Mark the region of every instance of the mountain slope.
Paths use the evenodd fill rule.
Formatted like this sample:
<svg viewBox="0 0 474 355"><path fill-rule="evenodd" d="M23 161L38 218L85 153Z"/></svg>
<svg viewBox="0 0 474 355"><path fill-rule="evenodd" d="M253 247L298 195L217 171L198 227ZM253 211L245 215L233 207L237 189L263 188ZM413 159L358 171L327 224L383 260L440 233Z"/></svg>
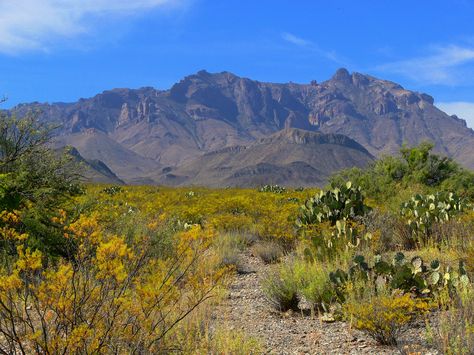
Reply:
<svg viewBox="0 0 474 355"><path fill-rule="evenodd" d="M87 131L82 133L76 133L69 135L59 136L55 138L55 142L56 146L61 146L70 145L77 149L82 157L86 157L87 160L95 160L104 162L107 166L111 168L113 172L128 182L134 182L134 179L145 176L159 168L159 164L152 160L141 156L119 144L105 134L92 128Z"/></svg>
<svg viewBox="0 0 474 355"><path fill-rule="evenodd" d="M123 184L124 182L117 177L110 169L106 164L99 160L88 160L82 157L82 156L76 148L71 148L67 150L67 151L82 168L81 174L86 182L91 182L113 184Z"/></svg>
<svg viewBox="0 0 474 355"><path fill-rule="evenodd" d="M176 169L168 168L159 181L166 184L179 185L236 186L256 186L269 183L297 186L323 185L330 174L341 169L356 166L362 167L371 161L372 157L365 148L346 136L313 132L296 129L285 129L247 146L235 146L208 153L197 159Z"/></svg>

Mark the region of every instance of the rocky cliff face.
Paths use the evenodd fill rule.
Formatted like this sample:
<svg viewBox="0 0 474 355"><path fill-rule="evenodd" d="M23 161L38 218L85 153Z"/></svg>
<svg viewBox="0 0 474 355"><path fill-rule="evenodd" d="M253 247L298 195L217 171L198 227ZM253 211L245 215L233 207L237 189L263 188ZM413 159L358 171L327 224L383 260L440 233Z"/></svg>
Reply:
<svg viewBox="0 0 474 355"><path fill-rule="evenodd" d="M13 110L21 112L38 108L42 113L42 119L61 124L58 134L63 145L78 140L77 136L85 135L93 129L124 148L131 155L136 154L147 160L146 169L141 166L126 171L141 171L170 166L180 166L209 152L232 146L246 146L285 128L294 128L331 134L342 134L358 142L373 155L396 153L403 143L416 144L427 139L435 143L437 151L453 157L466 166L474 169L474 132L466 126L464 121L441 111L433 105L433 98L428 95L407 90L395 83L341 69L331 79L321 83L297 84L291 83L285 84L265 83L239 77L227 72L213 74L203 71L186 77L169 90L161 91L150 88L109 90L89 99L81 99L76 103L36 104L20 105ZM101 138L88 143L87 151L101 151ZM103 156L99 156L109 166L115 166ZM131 177L118 175L126 179Z"/></svg>

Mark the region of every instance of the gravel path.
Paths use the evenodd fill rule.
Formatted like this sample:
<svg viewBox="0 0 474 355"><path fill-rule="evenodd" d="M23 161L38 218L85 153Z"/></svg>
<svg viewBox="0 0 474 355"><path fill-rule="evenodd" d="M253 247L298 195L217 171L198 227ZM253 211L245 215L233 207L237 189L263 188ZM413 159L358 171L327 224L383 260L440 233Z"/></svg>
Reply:
<svg viewBox="0 0 474 355"><path fill-rule="evenodd" d="M436 354L426 350L420 350L419 346L413 345L407 350L403 352L393 347L381 346L361 332L349 329L348 324L343 322L323 323L318 318L297 313L281 313L274 310L265 298L260 286L260 280L271 266L264 264L259 258L252 256L248 251L241 255L241 264L245 266L245 272L236 275L230 287L229 295L217 308L214 316L218 324L224 324L231 329L240 330L259 339L264 345L266 354ZM410 329L406 337L417 342L422 341L423 328L421 323L420 328Z"/></svg>

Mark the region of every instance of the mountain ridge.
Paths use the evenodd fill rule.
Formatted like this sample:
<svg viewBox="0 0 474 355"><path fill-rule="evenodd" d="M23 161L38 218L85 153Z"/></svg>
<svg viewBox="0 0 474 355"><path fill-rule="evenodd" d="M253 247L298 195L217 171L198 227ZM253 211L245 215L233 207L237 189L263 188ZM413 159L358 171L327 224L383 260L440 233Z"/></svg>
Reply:
<svg viewBox="0 0 474 355"><path fill-rule="evenodd" d="M249 148L263 139L279 140L286 137L271 135L292 128L313 132L346 136L361 145L372 156L397 153L403 144L414 145L426 140L434 142L436 152L452 157L468 168L474 168L474 131L468 128L464 120L446 114L434 106L434 100L430 95L407 90L397 83L354 72L341 68L328 80L318 83L314 81L306 84L261 82L238 76L229 72L213 73L202 71L187 76L167 90L159 90L149 87L134 89L119 88L105 91L90 98L71 103L47 104L21 104L10 111L21 114L36 109L41 111L40 119L62 125L57 132L57 141L64 145L85 141L78 149L84 157L102 160L122 179L129 182L157 176L163 168L185 166L207 154L238 146ZM104 138L100 139L83 138L92 133ZM115 149L122 154L112 154Z"/></svg>

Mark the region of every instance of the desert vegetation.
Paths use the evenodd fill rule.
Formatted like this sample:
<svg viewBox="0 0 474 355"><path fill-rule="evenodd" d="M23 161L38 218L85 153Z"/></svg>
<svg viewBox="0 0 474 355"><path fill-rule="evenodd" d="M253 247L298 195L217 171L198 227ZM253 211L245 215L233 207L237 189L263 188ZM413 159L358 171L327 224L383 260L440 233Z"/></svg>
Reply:
<svg viewBox="0 0 474 355"><path fill-rule="evenodd" d="M434 154L430 144L403 148L399 156L382 158L365 169L351 169L334 175L326 189L296 189L270 185L252 189L186 187L85 185L80 182L80 172L68 155L52 151L48 145L50 130L30 118L1 117L0 134L0 354L57 353L264 353L264 343L247 332L212 323L213 314L227 294L229 286L236 274L247 272L241 253L249 252L262 260L270 269L259 281L268 303L278 312L296 312L315 321L344 322L348 329L360 329L382 345L400 346L399 337L415 322L422 322L427 346L447 354L472 354L474 341L473 297L474 249L473 226L474 175L451 160Z"/></svg>

